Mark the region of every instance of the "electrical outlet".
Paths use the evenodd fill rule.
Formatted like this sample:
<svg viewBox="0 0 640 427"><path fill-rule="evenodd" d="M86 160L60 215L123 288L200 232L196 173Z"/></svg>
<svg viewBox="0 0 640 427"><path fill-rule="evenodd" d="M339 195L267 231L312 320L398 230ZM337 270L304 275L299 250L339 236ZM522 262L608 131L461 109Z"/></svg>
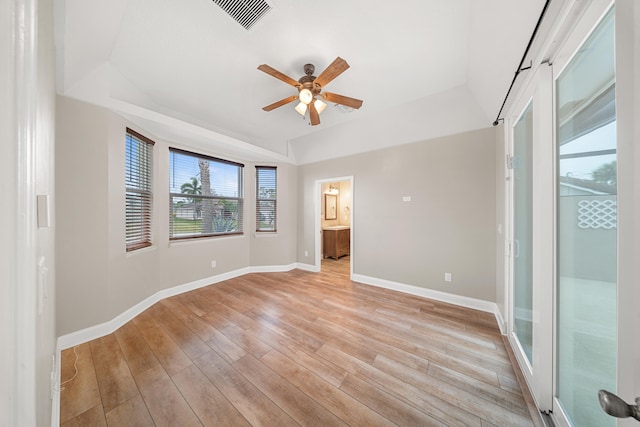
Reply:
<svg viewBox="0 0 640 427"><path fill-rule="evenodd" d="M304 255L306 257L308 257L308 251L305 250Z"/></svg>
<svg viewBox="0 0 640 427"><path fill-rule="evenodd" d="M445 273L445 281L447 282L451 282L452 280L452 274L450 273Z"/></svg>
<svg viewBox="0 0 640 427"><path fill-rule="evenodd" d="M216 260L212 260L211 263L211 268L216 268L217 264Z"/></svg>

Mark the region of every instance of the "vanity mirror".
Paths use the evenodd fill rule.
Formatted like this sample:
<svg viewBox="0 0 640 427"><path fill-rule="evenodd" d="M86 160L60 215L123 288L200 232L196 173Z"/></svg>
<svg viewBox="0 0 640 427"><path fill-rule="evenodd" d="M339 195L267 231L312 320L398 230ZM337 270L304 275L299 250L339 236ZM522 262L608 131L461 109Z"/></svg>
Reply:
<svg viewBox="0 0 640 427"><path fill-rule="evenodd" d="M325 220L337 220L337 196L332 194L325 194Z"/></svg>

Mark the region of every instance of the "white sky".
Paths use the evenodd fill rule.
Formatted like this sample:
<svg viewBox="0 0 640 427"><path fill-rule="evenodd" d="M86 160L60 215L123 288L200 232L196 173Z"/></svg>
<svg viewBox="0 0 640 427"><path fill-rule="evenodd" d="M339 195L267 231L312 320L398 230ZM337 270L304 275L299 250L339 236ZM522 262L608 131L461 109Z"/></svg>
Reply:
<svg viewBox="0 0 640 427"><path fill-rule="evenodd" d="M615 121L560 147L560 155L565 154L596 151L612 149L616 149L616 123ZM592 179L591 173L596 169L603 164L609 163L616 160L616 154L585 157L581 158L563 159L559 161L559 175L583 179Z"/></svg>

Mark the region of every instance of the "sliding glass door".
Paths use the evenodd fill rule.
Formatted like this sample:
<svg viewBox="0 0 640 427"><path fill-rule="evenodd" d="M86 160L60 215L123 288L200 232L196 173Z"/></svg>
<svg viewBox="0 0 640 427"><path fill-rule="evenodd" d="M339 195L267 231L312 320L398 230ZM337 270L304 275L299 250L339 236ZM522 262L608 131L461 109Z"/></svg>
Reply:
<svg viewBox="0 0 640 427"><path fill-rule="evenodd" d="M614 33L614 13L610 10L581 45L555 78L556 97L557 195L557 264L556 401L558 408L572 425L583 427L603 427L615 425L615 419L606 415L597 404L598 389L616 390L616 376L617 344L616 340L617 244L617 201Z"/></svg>
<svg viewBox="0 0 640 427"><path fill-rule="evenodd" d="M533 197L532 190L533 110L533 101L530 101L521 115L517 120L513 129L513 152L510 162L512 181L513 217L512 221L513 233L512 245L513 285L513 334L521 352L525 357L529 368L533 361L533 283L532 260L532 203Z"/></svg>
<svg viewBox="0 0 640 427"><path fill-rule="evenodd" d="M539 410L550 413L557 425L579 427L614 427L617 421L603 412L598 402L598 392L601 388L616 393L618 312L617 305L618 260L617 251L617 171L614 15L612 1L593 0L586 3L571 3L580 8L566 15L576 19L565 27L564 39L559 41L557 50L549 55L550 61L531 70L526 84L512 106L507 129L508 234L507 238L509 295L509 340Z"/></svg>

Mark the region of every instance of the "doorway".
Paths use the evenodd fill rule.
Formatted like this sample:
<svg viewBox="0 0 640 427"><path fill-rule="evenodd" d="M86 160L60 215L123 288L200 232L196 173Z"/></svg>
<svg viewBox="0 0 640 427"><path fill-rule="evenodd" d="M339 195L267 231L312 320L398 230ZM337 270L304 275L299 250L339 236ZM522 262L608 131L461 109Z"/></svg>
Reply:
<svg viewBox="0 0 640 427"><path fill-rule="evenodd" d="M315 265L318 271L330 271L334 273L352 277L353 271L354 240L353 207L353 176L348 176L320 180L316 181L316 211L315 225L316 229L315 250L316 256Z"/></svg>

